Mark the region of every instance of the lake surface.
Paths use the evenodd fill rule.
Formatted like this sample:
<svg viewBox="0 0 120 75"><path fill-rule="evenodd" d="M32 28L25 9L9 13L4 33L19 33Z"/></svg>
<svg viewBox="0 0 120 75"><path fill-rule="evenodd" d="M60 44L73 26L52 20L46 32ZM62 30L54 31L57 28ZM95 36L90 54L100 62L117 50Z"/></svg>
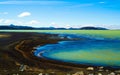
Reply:
<svg viewBox="0 0 120 75"><path fill-rule="evenodd" d="M98 66L105 66L120 67L120 39L114 38L110 39L112 38L107 38L95 36L94 37L92 36L93 37L83 35L79 35L75 34L74 35L70 34L61 34L58 36L63 37L67 37L71 39L74 38L79 38L79 40L73 41L62 41L56 44L48 44L44 46L40 47L38 47L36 51L34 53L36 56L41 57L40 53L42 53L42 57L44 57L51 60L54 60L66 62L78 64L82 64Z"/></svg>

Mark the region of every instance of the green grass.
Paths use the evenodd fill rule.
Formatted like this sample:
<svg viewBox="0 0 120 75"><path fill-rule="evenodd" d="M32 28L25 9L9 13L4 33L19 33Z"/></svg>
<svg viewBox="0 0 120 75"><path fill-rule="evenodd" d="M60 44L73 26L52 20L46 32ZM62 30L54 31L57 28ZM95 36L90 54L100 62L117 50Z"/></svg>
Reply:
<svg viewBox="0 0 120 75"><path fill-rule="evenodd" d="M73 34L86 35L90 35L91 37L94 36L100 36L108 38L120 38L120 30L0 30L0 32L40 32L45 33L43 32L48 33L55 33L68 34Z"/></svg>

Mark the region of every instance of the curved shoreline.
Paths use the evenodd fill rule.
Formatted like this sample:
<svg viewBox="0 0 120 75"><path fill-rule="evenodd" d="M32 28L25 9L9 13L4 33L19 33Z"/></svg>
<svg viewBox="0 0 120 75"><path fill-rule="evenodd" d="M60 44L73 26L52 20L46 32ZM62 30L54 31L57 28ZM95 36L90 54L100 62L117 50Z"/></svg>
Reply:
<svg viewBox="0 0 120 75"><path fill-rule="evenodd" d="M89 66L100 67L100 66L114 68L115 69L116 68L120 68L120 66L115 65L113 66L108 65L103 63L97 63L91 64L93 63L89 64L91 63L81 62L77 62L73 63L69 61L66 61L67 59L64 61L64 59L62 60L61 58L60 60L56 58L52 57L50 57L47 55L43 55L48 49L49 51L49 46L46 45L50 45L50 51L51 49L51 45L52 47L53 49L56 45L56 43L55 45L53 44L54 45L50 44L47 44L36 48L36 51L34 55L40 58L43 58L49 60L57 61L61 62L74 64L81 65ZM58 45L62 45L63 44L59 44L58 42L57 46ZM86 40L88 44L88 42L90 40ZM65 42L63 41L57 41L60 42ZM73 41L76 41L74 40L70 39ZM80 37L79 36L79 38L80 38ZM92 40L93 40L93 39L92 38ZM96 39L95 38L95 40L96 40ZM110 41L111 41L111 40L110 39ZM69 41L68 40L68 42L69 42ZM96 44L96 43L95 42L95 44ZM41 47L42 47L42 48L41 49ZM46 50L45 51L45 49L46 49ZM108 50L108 52L109 52L109 51ZM48 52L48 54L49 54L49 53ZM61 53L61 55L62 55L62 54ZM96 57L97 57L97 56L96 55ZM109 57L110 57L110 56L109 55ZM69 59L69 58L68 57L68 59Z"/></svg>
<svg viewBox="0 0 120 75"><path fill-rule="evenodd" d="M98 67L89 65L76 64L68 63L60 61L53 60L49 60L45 58L41 58L34 56L33 51L34 51L36 47L41 46L43 46L47 44L53 44L57 43L61 41L70 40L68 39L61 39L58 37L59 36L55 34L51 35L53 34L49 34L33 33L18 33L6 32L2 34L7 34L11 35L8 40L6 37L5 40L0 40L0 42L4 42L0 45L1 47L2 49L3 47L3 56L8 55L9 55L10 59L14 60L13 63L15 63L15 64L11 64L9 60L3 57L7 62L5 63L9 62L13 67L13 70L16 66L16 68L20 68L18 67L23 64L29 66L31 68L46 70L56 70L64 72L69 72L67 71L71 72L82 71L80 70L87 72L86 69L88 67L93 67L95 68L95 72L97 71ZM115 70L117 70L110 67L106 67L106 68L103 69ZM50 38L52 37L56 37L56 39ZM19 65L16 64L17 62ZM2 64L4 64L3 62Z"/></svg>
<svg viewBox="0 0 120 75"><path fill-rule="evenodd" d="M90 66L94 67L95 68L99 67L101 66L87 64L79 64L75 63L77 64L73 63L65 62L56 60L52 60L42 56L42 53L40 53L41 57L37 57L37 58L46 62L51 63L58 64L59 67L59 65L68 66L82 68L86 68ZM103 67L109 69L110 68L111 69L115 69L111 66L105 66ZM61 40L60 38L60 40L53 43L49 43L50 44L54 44L60 42ZM21 52L24 56L24 57L28 59L26 55ZM61 39L63 40L68 40L70 39ZM48 43L45 44L42 45L43 46L48 44ZM35 46L36 49L38 46ZM40 44L37 45L41 46ZM32 55L34 56L33 52ZM34 49L34 48L35 47L31 48ZM48 34L51 35L53 34ZM36 50L31 50L34 51ZM20 49L20 51L21 51L21 50ZM35 55L35 57L36 57L36 56Z"/></svg>
<svg viewBox="0 0 120 75"><path fill-rule="evenodd" d="M28 46L30 47L29 52L27 52L25 51L26 49L23 48L21 49L22 46L24 46L23 41L20 42L20 43L19 43L15 46L15 50L19 51L25 58L29 60L36 61L34 62L34 66L35 64L39 64L39 63L41 64L41 63L45 65L49 65L44 68L54 68L54 67L57 69L57 68L60 69L60 68L64 70L66 69L66 70L75 69L76 68L76 69L79 69L79 68L81 69L80 67L77 67L78 65L74 66L74 64L69 64L64 62L55 61L55 60L49 60L43 57L43 58L38 58L38 57L34 56L34 54L32 53L34 50L35 47L37 47L39 45L39 46L42 46L46 44L42 44L39 42L39 44L36 44L36 42L38 42L38 41L35 42L36 45L32 47ZM57 41L56 42L51 42L51 44L57 43L58 41L60 41L61 39L60 39L59 40L57 39ZM52 39L50 39L48 43L46 43L47 44L50 43L50 42ZM30 43L26 44L29 45ZM65 39L62 39L62 40L65 40ZM24 43L26 40L24 40ZM34 44L33 42L32 44ZM37 67L39 67L38 65ZM85 67L85 65L84 66ZM54 40L54 39L53 39ZM66 39L67 40L67 39ZM44 40L45 41L45 40ZM32 41L31 41L32 42ZM40 66L41 67L41 66Z"/></svg>

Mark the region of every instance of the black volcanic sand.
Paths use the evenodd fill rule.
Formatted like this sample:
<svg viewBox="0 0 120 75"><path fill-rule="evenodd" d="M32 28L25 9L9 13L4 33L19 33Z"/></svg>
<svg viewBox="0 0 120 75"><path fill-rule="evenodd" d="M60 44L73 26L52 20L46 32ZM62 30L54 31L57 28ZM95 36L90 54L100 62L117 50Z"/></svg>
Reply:
<svg viewBox="0 0 120 75"><path fill-rule="evenodd" d="M5 75L8 73L9 74L22 72L18 71L21 69L19 69L21 65L26 65L27 67L27 69L25 70L23 75L31 75L31 71L33 75L33 73L41 72L45 72L49 73L50 72L58 72L57 75L64 75L67 73L65 72L73 73L79 71L83 71L87 73L86 68L91 65L81 65L68 63L57 61L51 60L44 58L39 58L33 55L33 53L35 49L35 47L40 46L42 46L46 44L51 44L59 42L57 41L70 40L66 38L62 39L56 34L34 33L30 33L24 32L26 33L20 32L0 32L0 74ZM98 67L91 66L94 67L96 70L94 71L98 71L97 70Z"/></svg>

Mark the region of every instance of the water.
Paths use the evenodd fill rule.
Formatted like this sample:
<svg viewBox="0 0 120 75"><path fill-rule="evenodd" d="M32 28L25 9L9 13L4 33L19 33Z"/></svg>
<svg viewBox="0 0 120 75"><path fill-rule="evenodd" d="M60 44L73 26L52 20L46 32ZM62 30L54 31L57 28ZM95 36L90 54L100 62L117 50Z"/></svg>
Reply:
<svg viewBox="0 0 120 75"><path fill-rule="evenodd" d="M78 64L83 64L92 65L101 66L105 66L120 67L120 40L118 39L112 39L101 37L92 37L77 35L70 35L66 34L68 35L60 35L60 37L64 37L64 36L72 39L73 38L79 38L79 40L75 41L62 41L57 44L48 44L44 46L40 47L38 47L36 51L34 53L36 56L41 57L40 53L42 53L42 57L44 57L51 60L54 60L66 62Z"/></svg>

